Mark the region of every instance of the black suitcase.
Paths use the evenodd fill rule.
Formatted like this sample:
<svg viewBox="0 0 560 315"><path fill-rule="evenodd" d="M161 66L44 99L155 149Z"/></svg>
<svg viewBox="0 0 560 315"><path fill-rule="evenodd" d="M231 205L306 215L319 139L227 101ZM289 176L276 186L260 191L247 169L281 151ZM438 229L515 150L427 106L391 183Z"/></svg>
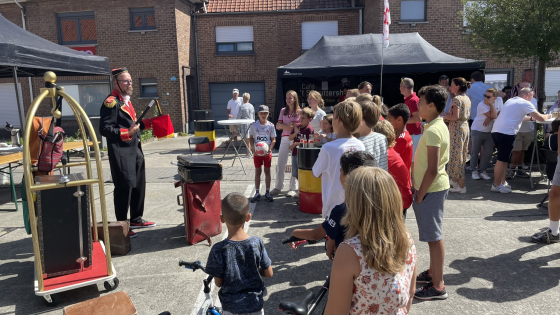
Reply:
<svg viewBox="0 0 560 315"><path fill-rule="evenodd" d="M194 120L213 120L213 111L208 109L204 110L194 110Z"/></svg>
<svg viewBox="0 0 560 315"><path fill-rule="evenodd" d="M179 163L178 171L181 177L181 180L186 183L194 183L214 181L218 181L222 179L222 164L217 160L207 155L199 155L189 156L183 155L185 156L176 156Z"/></svg>
<svg viewBox="0 0 560 315"><path fill-rule="evenodd" d="M37 191L37 198L36 202L38 235L41 257L43 278L51 278L56 276L79 272L82 266L76 260L81 257L80 248L79 210L82 214L82 239L83 257L87 258L84 263L84 269L90 269L92 260L92 243L90 213L90 195L89 186L85 185L68 187ZM35 176L36 184L60 183L61 175ZM82 173L66 175L71 182L84 179Z"/></svg>

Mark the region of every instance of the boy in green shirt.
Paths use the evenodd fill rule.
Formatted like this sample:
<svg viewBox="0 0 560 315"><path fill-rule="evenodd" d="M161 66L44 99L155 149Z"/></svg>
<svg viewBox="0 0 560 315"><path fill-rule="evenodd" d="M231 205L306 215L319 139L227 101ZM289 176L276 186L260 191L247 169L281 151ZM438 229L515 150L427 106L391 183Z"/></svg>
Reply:
<svg viewBox="0 0 560 315"><path fill-rule="evenodd" d="M420 117L427 122L424 128L424 132L419 142L414 159L414 187L416 191L413 202L413 206L419 231L419 241L428 242L430 254L430 268L417 276L416 282L426 284L421 290L415 293L414 297L421 300L444 299L448 298L443 279L444 256L445 254L442 233L442 226L444 202L447 197L449 187L449 179L445 169L449 156L449 147L450 141L448 129L440 115L445 108L447 99L447 91L439 85L424 86L418 93L419 99L418 109Z"/></svg>

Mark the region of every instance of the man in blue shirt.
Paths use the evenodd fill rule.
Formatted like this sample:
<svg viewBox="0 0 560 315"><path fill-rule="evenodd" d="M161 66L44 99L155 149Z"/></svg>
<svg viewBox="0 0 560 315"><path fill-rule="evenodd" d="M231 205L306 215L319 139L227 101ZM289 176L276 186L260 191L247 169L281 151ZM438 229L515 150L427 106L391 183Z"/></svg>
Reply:
<svg viewBox="0 0 560 315"><path fill-rule="evenodd" d="M477 114L477 110L472 110L472 106L476 106L483 101L486 90L487 90L493 87L484 83L485 77L483 73L479 71L475 71L470 75L471 83L471 87L467 90L466 95L470 98L471 104L471 116L469 122L469 128Z"/></svg>

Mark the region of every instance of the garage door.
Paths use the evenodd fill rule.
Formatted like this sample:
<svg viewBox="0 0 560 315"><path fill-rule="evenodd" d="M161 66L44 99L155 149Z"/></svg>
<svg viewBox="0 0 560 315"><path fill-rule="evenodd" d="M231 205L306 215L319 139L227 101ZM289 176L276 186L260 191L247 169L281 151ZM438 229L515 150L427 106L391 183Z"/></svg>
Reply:
<svg viewBox="0 0 560 315"><path fill-rule="evenodd" d="M0 127L4 128L6 121L15 126L21 127L17 105L17 101L15 92L15 88L13 83L3 84L3 82L0 86ZM19 85L19 95L21 99L21 85ZM22 112L23 115L23 109Z"/></svg>
<svg viewBox="0 0 560 315"><path fill-rule="evenodd" d="M240 92L240 98L245 93L249 93L251 97L249 102L254 105L256 114L259 107L258 106L265 103L265 94L264 92L265 86L264 82L244 82L242 83L210 83L210 98L211 108L213 111L215 121L228 119L227 114L227 104L230 99L232 99L232 92L236 87ZM216 124L216 128L221 127Z"/></svg>

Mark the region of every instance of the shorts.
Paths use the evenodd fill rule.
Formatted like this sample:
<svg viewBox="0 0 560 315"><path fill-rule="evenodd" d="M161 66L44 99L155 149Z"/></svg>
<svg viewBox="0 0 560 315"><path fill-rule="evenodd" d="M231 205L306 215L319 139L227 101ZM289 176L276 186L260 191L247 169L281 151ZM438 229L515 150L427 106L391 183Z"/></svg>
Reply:
<svg viewBox="0 0 560 315"><path fill-rule="evenodd" d="M262 309L259 311L248 313L238 314L234 314L224 310L223 313L223 315L264 315L264 310Z"/></svg>
<svg viewBox="0 0 560 315"><path fill-rule="evenodd" d="M411 135L411 136L413 143L413 151L412 162L414 162L414 158L415 156L416 150L418 146L419 141L422 135L420 134L416 135Z"/></svg>
<svg viewBox="0 0 560 315"><path fill-rule="evenodd" d="M259 168L260 169L263 164L265 168L271 168L272 154L267 155L269 156L260 156L254 155L254 162L255 168Z"/></svg>
<svg viewBox="0 0 560 315"><path fill-rule="evenodd" d="M528 132L518 132L516 136L513 151L523 151L527 150L534 139L534 133L535 132L532 131Z"/></svg>
<svg viewBox="0 0 560 315"><path fill-rule="evenodd" d="M503 162L509 162L509 159L514 146L516 135L509 135L501 133L495 132L491 132L492 139L498 151L497 160Z"/></svg>
<svg viewBox="0 0 560 315"><path fill-rule="evenodd" d="M298 178L298 157L297 155L293 156L292 154L292 177Z"/></svg>
<svg viewBox="0 0 560 315"><path fill-rule="evenodd" d="M416 193L414 196L412 205L414 210L419 232L419 240L425 242L434 242L442 239L442 224L445 200L448 194L448 189L436 192L428 193L427 192L421 204L416 203Z"/></svg>
<svg viewBox="0 0 560 315"><path fill-rule="evenodd" d="M556 166L555 173L554 173L552 181L551 180L552 185L556 186L560 186L560 163L557 163ZM559 157L560 159L560 156L558 156Z"/></svg>
<svg viewBox="0 0 560 315"><path fill-rule="evenodd" d="M235 125L230 125L232 126L229 126L230 131L232 135L238 135L239 133L239 126Z"/></svg>

